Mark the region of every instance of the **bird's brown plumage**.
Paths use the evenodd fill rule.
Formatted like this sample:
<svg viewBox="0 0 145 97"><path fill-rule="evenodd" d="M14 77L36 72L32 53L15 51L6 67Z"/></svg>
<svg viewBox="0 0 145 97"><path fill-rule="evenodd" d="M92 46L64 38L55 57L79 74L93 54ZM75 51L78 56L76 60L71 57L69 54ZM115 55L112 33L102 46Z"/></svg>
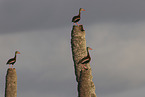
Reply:
<svg viewBox="0 0 145 97"><path fill-rule="evenodd" d="M93 50L91 49L93 48L87 47L87 56L81 59L78 63L79 64L83 64L84 65L90 62L91 60L90 53L89 55L89 50ZM86 68L85 65L84 68Z"/></svg>
<svg viewBox="0 0 145 97"><path fill-rule="evenodd" d="M9 59L6 64L10 64L8 65L12 64L12 67L16 61L16 55L21 53L18 51L16 51L15 54L14 58Z"/></svg>
<svg viewBox="0 0 145 97"><path fill-rule="evenodd" d="M73 21L75 25L76 22L78 26L79 24L78 23L81 18L81 11L85 11L85 9L81 8L79 10L79 14L78 15L73 17L72 19L72 23Z"/></svg>

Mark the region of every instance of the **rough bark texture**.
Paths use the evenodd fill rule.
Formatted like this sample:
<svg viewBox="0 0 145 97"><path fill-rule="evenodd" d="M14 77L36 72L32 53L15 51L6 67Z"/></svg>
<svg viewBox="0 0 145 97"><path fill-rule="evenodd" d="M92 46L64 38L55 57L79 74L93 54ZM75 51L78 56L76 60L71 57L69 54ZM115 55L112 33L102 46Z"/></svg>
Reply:
<svg viewBox="0 0 145 97"><path fill-rule="evenodd" d="M5 90L5 97L17 97L17 80L16 69L15 68L11 69L13 68L9 68L7 71L6 79Z"/></svg>
<svg viewBox="0 0 145 97"><path fill-rule="evenodd" d="M76 26L74 25L72 30L71 37L71 41L72 53L74 64L76 79L78 83L78 97L97 97L95 92L95 88L94 84L92 80L93 76L92 78L92 73L91 73L92 71L90 65L91 64L86 64L86 68L87 66L88 70L82 70L82 67L81 66L77 64L80 60L86 56L87 56L86 44L85 33L85 32L82 25L78 26Z"/></svg>

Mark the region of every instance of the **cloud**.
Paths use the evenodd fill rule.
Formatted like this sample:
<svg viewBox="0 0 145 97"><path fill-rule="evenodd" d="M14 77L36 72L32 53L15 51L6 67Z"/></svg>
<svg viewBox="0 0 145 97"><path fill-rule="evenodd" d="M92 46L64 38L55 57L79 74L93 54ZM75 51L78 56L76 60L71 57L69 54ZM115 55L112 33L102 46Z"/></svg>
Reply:
<svg viewBox="0 0 145 97"><path fill-rule="evenodd" d="M23 1L13 0L14 1L6 0L0 0L0 35L0 46L1 44L0 59L1 64L0 74L2 81L0 81L0 87L4 87L4 80L7 67L5 64L8 59L14 56L15 50L19 50L22 54L18 56L18 60L15 65L17 70L18 80L18 95L22 97L25 96L39 96L45 95L42 97L48 96L48 93L52 97L57 97L59 94L59 97L73 97L77 95L77 83L75 82L75 78L70 45L70 34L72 25L71 20L73 16L78 14L78 9L81 7L87 10L82 13L82 18L80 23L83 24L86 31L87 46L93 47L93 51L90 52L92 58L91 65L93 72L93 80L95 84L96 88L96 92L99 97L104 96L117 97L127 95L130 97L137 94L144 95L144 77L144 71L145 65L144 59L145 55L144 51L145 47L144 42L145 31L144 26L145 25L144 20L145 15L144 10L144 1L128 0L114 0L110 1L106 0L90 0L92 1L84 0L82 3L82 0L73 0L75 1L67 0L48 0L50 1L42 0L27 0ZM0 88L0 96L4 96L4 88ZM8 34L1 34L2 33L10 33Z"/></svg>
<svg viewBox="0 0 145 97"><path fill-rule="evenodd" d="M73 16L78 14L78 10L81 6L82 7L87 10L82 14L82 19L79 23L86 24L91 24L97 22L104 22L109 21L114 22L112 21L123 22L129 22L140 21L144 20L145 15L144 11L145 7L144 5L144 1L128 0L114 0L110 1L106 0L90 0L92 1L84 0L82 3L82 0L73 0L75 1L67 0L60 1L58 0L50 0L48 1L44 0L38 1L40 0L24 0L26 1L18 0L9 1L11 0L4 1L6 0L1 0L0 9L0 33L25 32L32 30L40 30L44 29L46 30L51 28L64 27L69 26L73 23L71 23L71 19Z"/></svg>
<svg viewBox="0 0 145 97"><path fill-rule="evenodd" d="M72 60L71 59L70 53L65 53L69 51L69 36L67 39L66 36L70 33L67 34L64 30L60 29L56 30L53 30L37 32L24 33L6 34L2 36L0 44L1 44L2 48L0 52L0 53L4 55L5 56L1 56L2 59L1 64L3 69L2 71L1 69L2 75L2 79L4 78L6 71L7 66L2 64L5 64L8 59L14 56L14 52L17 48L21 53L17 58L17 61L15 65L17 71L18 79L18 95L22 96L24 92L25 94L26 95L33 95L33 93L39 93L39 95L43 95L46 96L49 94L54 96L51 97L55 97L55 95L60 95L60 97L76 94L69 91L68 88L71 87L71 89L69 90L76 92L74 88L76 88L74 83L75 81L74 73ZM1 86L4 87L4 79L1 83ZM50 32L55 32L51 35ZM65 94L61 94L65 92L67 93ZM7 42L3 41L7 40ZM3 90L2 95L4 92ZM66 87L64 88L61 87ZM31 92L28 91L33 91ZM57 92L58 94L55 93Z"/></svg>
<svg viewBox="0 0 145 97"><path fill-rule="evenodd" d="M144 97L143 91L145 88L145 87L139 87L141 88L137 88L129 90L119 93L112 94L108 95L104 95L104 97L116 97L114 96L121 97L127 97L125 96L130 97L138 96L143 97Z"/></svg>
<svg viewBox="0 0 145 97"><path fill-rule="evenodd" d="M128 24L122 24L122 25L114 23L102 23L104 24L93 25L89 27L86 33L88 35L87 40L89 40L87 44L96 50L91 52L92 58L93 58L91 63L93 67L92 66L94 73L94 79L97 90L97 93L101 93L103 94L108 93L119 92L134 88L139 87L143 85L145 80L143 76L144 72L143 68L145 68L144 63L145 65L144 60L145 54L144 52L145 46L143 42L144 40L144 35L143 30L144 32L144 27L142 23Z"/></svg>
<svg viewBox="0 0 145 97"><path fill-rule="evenodd" d="M34 31L25 33L25 32L20 33L8 34L2 34L0 37L0 41L1 49L0 53L1 65L1 77L4 79L7 67L4 65L8 59L14 56L14 51L18 49L21 53L17 58L17 62L15 65L17 71L18 79L18 93L21 97L26 96L40 96L40 95L44 97L50 95L53 97L60 95L60 97L73 97L77 95L77 84L75 78L72 58L70 44L70 39L71 27L66 28L62 28L46 30ZM86 31L86 35L87 45L94 49L90 52L92 58L91 65L93 72L93 80L96 87L96 91L97 95L105 97L104 95L112 95L112 97L116 97L118 95L124 95L125 90L129 97L133 95L130 91L135 91L132 89L140 89L144 84L145 79L143 74L145 73L144 70L145 66L144 59L145 55L144 51L145 47L144 42L144 22L124 23L117 23L108 22L98 24L100 23L90 25L85 27ZM0 83L1 87L4 87L4 80L3 80ZM4 89L0 88L2 96L4 93ZM142 96L145 92L140 92Z"/></svg>

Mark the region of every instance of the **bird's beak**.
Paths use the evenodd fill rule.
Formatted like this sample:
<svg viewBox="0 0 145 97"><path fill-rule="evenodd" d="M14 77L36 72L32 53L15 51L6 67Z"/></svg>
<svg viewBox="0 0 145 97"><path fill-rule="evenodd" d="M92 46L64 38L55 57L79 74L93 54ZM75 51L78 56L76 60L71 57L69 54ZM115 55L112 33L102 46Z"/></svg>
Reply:
<svg viewBox="0 0 145 97"><path fill-rule="evenodd" d="M17 52L17 54L20 54L20 52Z"/></svg>
<svg viewBox="0 0 145 97"><path fill-rule="evenodd" d="M90 50L93 50L91 47Z"/></svg>

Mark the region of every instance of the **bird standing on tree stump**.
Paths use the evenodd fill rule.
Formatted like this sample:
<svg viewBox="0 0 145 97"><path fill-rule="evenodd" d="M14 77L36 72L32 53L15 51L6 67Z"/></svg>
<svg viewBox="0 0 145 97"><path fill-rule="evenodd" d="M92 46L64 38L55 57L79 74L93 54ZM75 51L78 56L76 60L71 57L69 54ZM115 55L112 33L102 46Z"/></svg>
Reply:
<svg viewBox="0 0 145 97"><path fill-rule="evenodd" d="M10 64L12 64L12 69L13 67L13 66L16 61L16 55L21 53L18 51L16 51L15 54L14 58L9 59L6 64L9 64L9 68L10 68Z"/></svg>
<svg viewBox="0 0 145 97"><path fill-rule="evenodd" d="M90 62L91 60L90 53L89 55L89 50L93 50L91 49L93 48L87 47L87 56L81 59L78 63L79 64L81 64L83 69L83 66L87 71L88 68L84 65Z"/></svg>
<svg viewBox="0 0 145 97"><path fill-rule="evenodd" d="M73 21L75 26L75 22L77 25L81 25L77 23L79 22L77 21L79 21L81 17L80 18L81 14L81 11L85 11L85 9L81 8L79 10L79 14L78 15L73 17L72 19L72 23Z"/></svg>

